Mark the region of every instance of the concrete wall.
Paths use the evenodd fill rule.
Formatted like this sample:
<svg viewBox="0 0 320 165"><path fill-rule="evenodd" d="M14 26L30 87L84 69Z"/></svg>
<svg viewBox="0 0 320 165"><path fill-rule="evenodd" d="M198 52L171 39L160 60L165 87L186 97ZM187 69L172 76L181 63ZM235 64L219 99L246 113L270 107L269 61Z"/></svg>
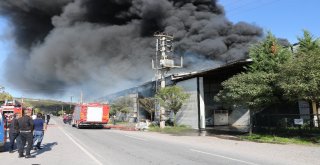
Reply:
<svg viewBox="0 0 320 165"><path fill-rule="evenodd" d="M198 107L197 88L197 78L193 78L193 79L186 80L181 82L178 82L177 85L183 87L186 91L186 92L190 94L190 97L182 107L180 111L177 114L176 119L178 124L182 124L191 126L192 128L197 129L199 128L198 117Z"/></svg>
<svg viewBox="0 0 320 165"><path fill-rule="evenodd" d="M248 109L242 108L238 108L236 109L232 110L229 116L229 125L236 126L248 126L250 123L250 114Z"/></svg>

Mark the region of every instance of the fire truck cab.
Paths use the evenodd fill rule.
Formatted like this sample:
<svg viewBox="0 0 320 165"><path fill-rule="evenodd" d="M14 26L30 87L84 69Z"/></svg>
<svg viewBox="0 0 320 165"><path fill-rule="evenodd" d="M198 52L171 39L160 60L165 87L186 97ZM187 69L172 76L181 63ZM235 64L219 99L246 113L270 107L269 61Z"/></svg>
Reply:
<svg viewBox="0 0 320 165"><path fill-rule="evenodd" d="M23 114L23 110L21 103L15 100L5 100L3 104L0 107L1 124L0 127L0 151L1 149L1 145L5 145L5 143L7 139L10 125L14 114L20 114L21 117Z"/></svg>
<svg viewBox="0 0 320 165"><path fill-rule="evenodd" d="M18 113L18 115L19 113L21 117L23 113L22 108L22 107L21 103L15 100L6 100L4 104L0 107L1 112L5 119L7 123L6 124L7 127L11 122L12 118L13 120L13 115Z"/></svg>

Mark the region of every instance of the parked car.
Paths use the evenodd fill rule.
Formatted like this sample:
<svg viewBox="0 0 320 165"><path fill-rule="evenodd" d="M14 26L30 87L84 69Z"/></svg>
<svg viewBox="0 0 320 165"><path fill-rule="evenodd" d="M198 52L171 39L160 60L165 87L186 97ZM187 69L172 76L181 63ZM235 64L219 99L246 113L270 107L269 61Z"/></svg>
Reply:
<svg viewBox="0 0 320 165"><path fill-rule="evenodd" d="M66 114L65 116L64 114L63 121L66 125L67 123L70 124L71 124L72 118L72 114Z"/></svg>

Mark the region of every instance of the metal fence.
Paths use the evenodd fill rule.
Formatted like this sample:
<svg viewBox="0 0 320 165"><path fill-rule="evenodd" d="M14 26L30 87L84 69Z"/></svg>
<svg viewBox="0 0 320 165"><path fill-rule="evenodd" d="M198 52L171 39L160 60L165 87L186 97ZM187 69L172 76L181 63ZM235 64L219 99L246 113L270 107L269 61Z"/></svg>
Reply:
<svg viewBox="0 0 320 165"><path fill-rule="evenodd" d="M301 135L302 134L306 135L311 134L319 134L320 136L320 121L319 119L320 115L300 114L256 114L253 118L253 130L256 132L264 133L283 134L297 134Z"/></svg>

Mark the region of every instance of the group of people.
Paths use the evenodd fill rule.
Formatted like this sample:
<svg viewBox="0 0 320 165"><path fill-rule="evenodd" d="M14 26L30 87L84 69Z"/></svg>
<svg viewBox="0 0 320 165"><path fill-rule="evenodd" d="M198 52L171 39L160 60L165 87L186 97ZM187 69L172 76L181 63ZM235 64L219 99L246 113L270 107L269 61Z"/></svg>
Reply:
<svg viewBox="0 0 320 165"><path fill-rule="evenodd" d="M19 156L17 157L21 158L23 157L27 158L31 158L35 157L30 154L31 149L35 150L39 150L43 148L41 148L41 143L44 135L44 131L47 129L47 125L49 121L47 116L47 124L45 121L42 114L40 113L37 114L35 119L32 118L32 111L30 110L24 110L24 115L20 117L20 114L14 114L14 118L11 122L9 134L10 141L9 148L9 153L13 153L14 146L15 140L17 145ZM26 143L27 145L25 150L25 147ZM25 156L24 153L24 149L25 151Z"/></svg>

